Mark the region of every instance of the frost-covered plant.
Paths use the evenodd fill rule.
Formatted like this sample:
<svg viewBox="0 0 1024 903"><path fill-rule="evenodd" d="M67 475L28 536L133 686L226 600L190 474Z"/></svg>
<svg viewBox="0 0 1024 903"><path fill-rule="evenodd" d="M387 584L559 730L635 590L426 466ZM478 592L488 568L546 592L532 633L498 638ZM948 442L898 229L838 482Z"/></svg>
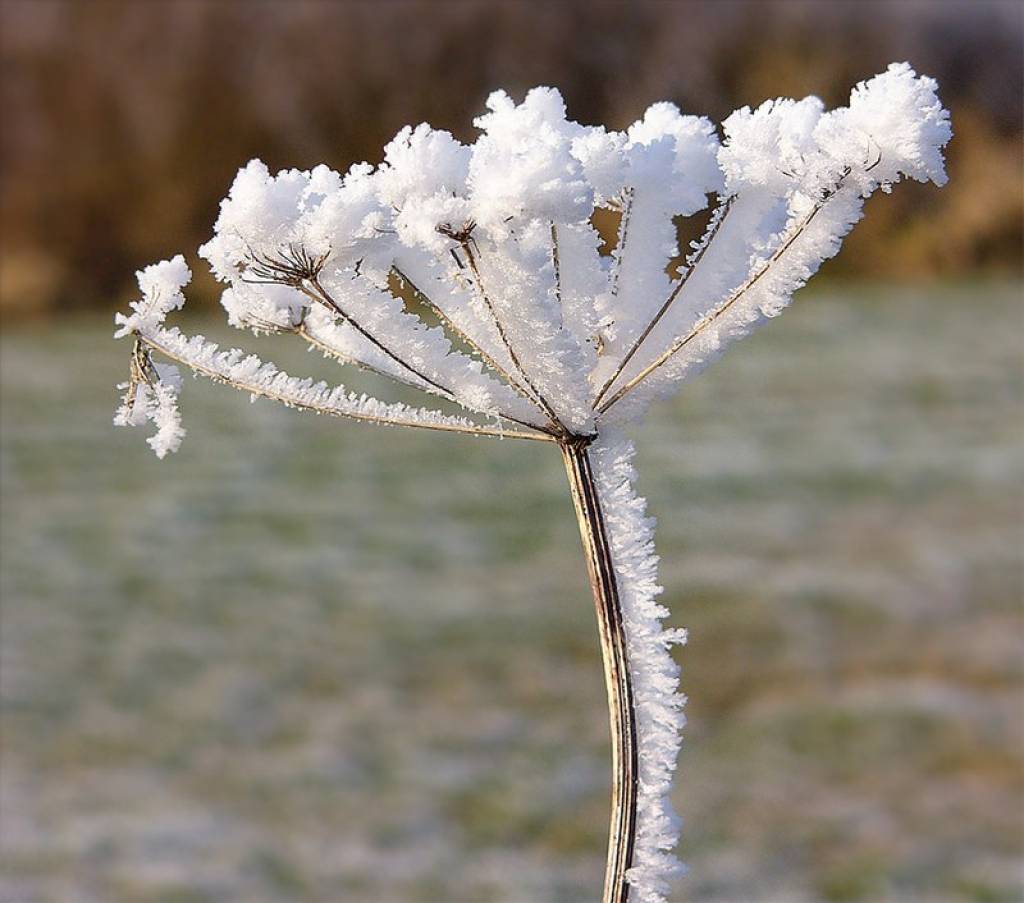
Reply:
<svg viewBox="0 0 1024 903"><path fill-rule="evenodd" d="M344 176L326 167L273 174L257 160L241 169L221 207L213 238L199 250L225 288L221 299L231 325L258 333L291 333L340 362L380 374L462 407L464 415L386 402L287 374L269 362L163 325L167 314L182 306L190 272L181 255L138 273L142 298L117 319L119 336L134 337L130 376L117 424L155 423L151 444L159 457L177 449L184 434L176 404L181 382L174 365L154 363L153 352L219 382L296 408L369 422L556 444L567 468L596 603L611 715L614 797L604 900L661 901L681 868L674 855L680 824L668 799L685 715L671 646L685 642L685 631L663 628L652 527L634 487L633 448L623 429L713 360L728 344L779 313L861 217L865 198L905 178L944 184L942 149L951 137L949 117L937 98L935 82L896 64L853 90L849 106L827 112L818 98L773 101L734 112L723 124L724 141L711 122L660 102L623 133L572 122L556 89L536 88L518 105L504 91L492 94L476 124L482 135L469 147L426 125L402 129L385 149L383 163L354 165ZM707 209L717 197L706 231L674 274L676 219ZM620 215L615 250L605 257L592 220L597 207Z"/></svg>

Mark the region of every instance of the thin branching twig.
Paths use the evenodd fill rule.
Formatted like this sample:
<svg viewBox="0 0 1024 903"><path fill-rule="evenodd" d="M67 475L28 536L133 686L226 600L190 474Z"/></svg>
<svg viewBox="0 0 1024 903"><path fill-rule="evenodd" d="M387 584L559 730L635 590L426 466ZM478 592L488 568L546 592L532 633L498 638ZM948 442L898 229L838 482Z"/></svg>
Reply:
<svg viewBox="0 0 1024 903"><path fill-rule="evenodd" d="M659 368L732 308L770 269L805 231L825 205L838 191L849 173L847 168L839 178L834 187L825 192L805 217L761 267L738 287L723 303L700 320L689 333L677 339L658 357L627 382L609 398L594 409L598 415L604 413L639 384Z"/></svg>
<svg viewBox="0 0 1024 903"><path fill-rule="evenodd" d="M482 345L457 326L438 304L434 301L396 265L392 265L392 271L398 279L408 285L426 307L436 316L443 326L467 345L489 367L502 378L505 383L522 397L532 404L537 405L536 399L503 367L489 354L483 349Z"/></svg>
<svg viewBox="0 0 1024 903"><path fill-rule="evenodd" d="M315 413L382 425L402 426L436 431L462 433L470 435L543 441L555 441L554 437L539 430L532 432L491 427L475 424L468 426L444 422L433 422L352 412L297 399L251 382L228 377L211 368L196 363L174 352L154 337L140 334L137 340L168 358L176 361L217 383L228 385L242 392L276 401L290 407Z"/></svg>
<svg viewBox="0 0 1024 903"><path fill-rule="evenodd" d="M607 393L651 333L668 311L684 287L719 231L736 197L731 195L712 216L712 223L698 251L687 262L687 269L676 281L668 297L645 328L632 344L614 371L602 386L594 399L594 407L597 408Z"/></svg>
<svg viewBox="0 0 1024 903"><path fill-rule="evenodd" d="M523 366L484 286L478 263L469 239L462 244L480 297L491 316L500 338L513 364L536 401L547 415L556 431L562 435L568 434L568 430L561 422L554 409L537 388Z"/></svg>

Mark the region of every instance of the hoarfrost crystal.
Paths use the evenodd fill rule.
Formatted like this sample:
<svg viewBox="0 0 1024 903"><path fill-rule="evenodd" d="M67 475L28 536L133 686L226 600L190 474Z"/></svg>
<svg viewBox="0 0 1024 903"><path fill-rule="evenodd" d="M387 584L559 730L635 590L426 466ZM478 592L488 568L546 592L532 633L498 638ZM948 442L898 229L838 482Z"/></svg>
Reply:
<svg viewBox="0 0 1024 903"><path fill-rule="evenodd" d="M620 788L631 815L621 816L619 853L610 853L606 900L662 901L680 867L673 854L679 828L669 798L683 718L677 671L669 650L683 632L662 629L651 521L634 489L633 448L622 432L656 399L666 396L761 322L778 314L862 216L864 198L905 178L945 183L942 149L951 137L949 117L936 96L936 84L902 63L853 88L849 106L827 112L819 99L775 100L731 114L718 132L710 121L658 102L624 133L572 122L556 89L535 87L520 104L496 91L475 123L482 135L470 146L426 125L402 129L386 147L381 165L358 164L343 175L324 167L271 173L259 160L242 167L221 207L213 238L199 250L224 288L222 302L231 325L258 333L290 333L338 361L383 375L459 406L466 414L390 403L290 375L244 351L227 350L164 325L166 316L182 306L190 272L181 255L137 274L142 298L117 317L118 335L134 337L130 378L115 423L157 425L150 444L160 457L179 448L184 433L176 405L181 385L176 367L151 360L154 352L221 383L301 409L364 421L471 434L555 442L564 450L582 519L592 518L592 579L624 634L625 671L609 683L627 686L621 723L636 735L614 741L635 756L634 788ZM676 218L695 215L713 205L705 233L671 276L676 247ZM604 257L593 217L599 207L619 215L614 251ZM613 573L597 574L605 551Z"/></svg>

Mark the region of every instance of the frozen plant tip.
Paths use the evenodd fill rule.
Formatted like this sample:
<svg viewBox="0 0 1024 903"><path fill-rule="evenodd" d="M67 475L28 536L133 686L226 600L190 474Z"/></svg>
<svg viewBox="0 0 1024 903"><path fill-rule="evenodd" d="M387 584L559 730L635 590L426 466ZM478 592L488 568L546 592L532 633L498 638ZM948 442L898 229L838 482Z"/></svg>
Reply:
<svg viewBox="0 0 1024 903"><path fill-rule="evenodd" d="M534 88L519 105L503 91L491 94L471 146L425 125L402 129L386 147L380 165L358 164L342 175L326 167L273 174L258 160L241 169L220 209L213 238L199 250L224 288L222 302L231 325L254 332L291 333L341 363L363 368L461 407L463 414L390 403L290 375L244 351L228 350L165 325L191 275L181 255L138 273L142 297L117 318L118 334L135 342L118 424L156 423L152 445L159 457L177 449L184 434L176 406L181 382L174 365L153 362L154 354L237 389L304 410L373 423L557 444L564 458L595 600L608 694L613 758L612 810L604 901L663 901L681 867L674 855L680 827L669 798L685 715L671 646L685 641L684 631L663 629L651 520L634 488L633 447L623 432L657 401L716 358L733 341L782 310L860 218L866 197L905 178L944 184L943 148L951 137L949 117L936 95L936 84L902 63L855 87L848 106L827 112L819 99L776 100L732 113L718 132L710 121L658 102L624 133L572 122L556 89ZM670 265L677 256L675 219L696 214L713 206L706 232L672 278ZM617 213L617 246L605 257L592 219L597 207Z"/></svg>

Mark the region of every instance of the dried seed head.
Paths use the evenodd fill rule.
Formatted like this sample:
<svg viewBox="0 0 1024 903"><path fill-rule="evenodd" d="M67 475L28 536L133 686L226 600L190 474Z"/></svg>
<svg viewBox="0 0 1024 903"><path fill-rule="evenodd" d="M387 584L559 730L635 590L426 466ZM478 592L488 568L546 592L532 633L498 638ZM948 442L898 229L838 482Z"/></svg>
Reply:
<svg viewBox="0 0 1024 903"><path fill-rule="evenodd" d="M242 270L242 281L254 284L278 284L300 289L304 284L316 281L330 256L330 250L317 255L311 254L303 245L290 244L270 253L262 253L250 250Z"/></svg>

